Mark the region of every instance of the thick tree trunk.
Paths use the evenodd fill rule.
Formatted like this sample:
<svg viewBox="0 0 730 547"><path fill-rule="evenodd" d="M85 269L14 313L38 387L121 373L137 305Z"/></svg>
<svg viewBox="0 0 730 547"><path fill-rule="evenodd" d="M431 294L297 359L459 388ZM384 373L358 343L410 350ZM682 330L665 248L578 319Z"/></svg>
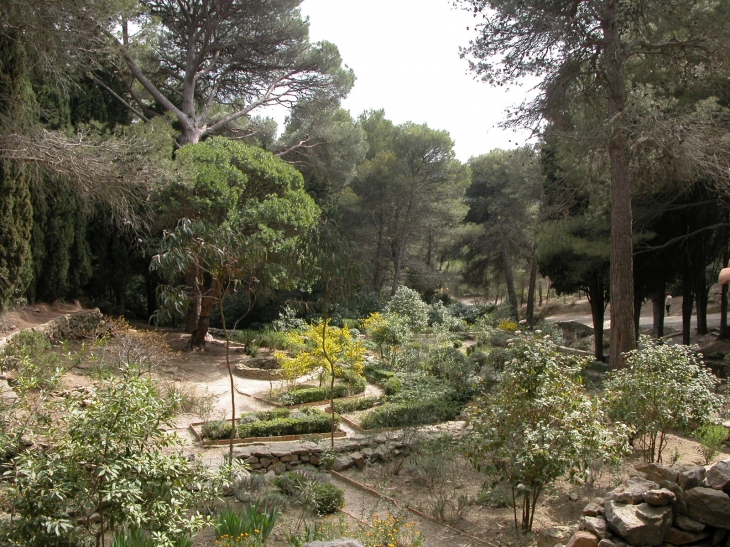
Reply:
<svg viewBox="0 0 730 547"><path fill-rule="evenodd" d="M211 285L203 297L198 322L192 333L188 344L189 348L205 348L205 339L208 332L211 312L220 299L221 291L221 286L217 278L213 278Z"/></svg>
<svg viewBox="0 0 730 547"><path fill-rule="evenodd" d="M696 325L697 334L702 335L708 334L709 331L707 321L708 289L707 289L704 277L704 271L698 275L695 286L696 309L697 327Z"/></svg>
<svg viewBox="0 0 730 547"><path fill-rule="evenodd" d="M682 286L683 303L682 304L682 340L684 345L689 345L691 342L691 321L693 306L693 298L694 296L691 278L688 276L684 276Z"/></svg>
<svg viewBox="0 0 730 547"><path fill-rule="evenodd" d="M604 361L603 352L603 344L605 305L605 287L603 279L596 275L587 293L591 309L594 331L594 358L599 361Z"/></svg>
<svg viewBox="0 0 730 547"><path fill-rule="evenodd" d="M194 291L194 296L189 303L186 316L186 320L185 333L192 333L195 329L198 323L198 319L201 313L201 305L202 305L200 292L196 278L197 278L198 273L196 269L192 269L186 273L185 278L186 284L190 291Z"/></svg>
<svg viewBox="0 0 730 547"><path fill-rule="evenodd" d="M728 321L727 317L728 313L728 284L723 284L721 287L721 297L720 320L720 339L726 339L730 338L730 333L728 327ZM724 262L725 264L728 262Z"/></svg>
<svg viewBox="0 0 730 547"><path fill-rule="evenodd" d="M533 253L531 264L530 276L528 288L527 306L526 315L527 324L532 329L534 325L534 316L535 292L537 276L537 260L535 254Z"/></svg>
<svg viewBox="0 0 730 547"><path fill-rule="evenodd" d="M508 295L508 299L510 307L510 313L515 320L519 320L517 302L517 298L514 281L514 277L507 247L506 239L503 232L500 231L500 239L502 267L507 287Z"/></svg>
<svg viewBox="0 0 730 547"><path fill-rule="evenodd" d="M653 333L658 339L664 337L665 300L666 290L666 283L663 283L659 289L652 295L653 311Z"/></svg>
<svg viewBox="0 0 730 547"><path fill-rule="evenodd" d="M608 148L611 170L611 252L610 256L611 338L610 369L625 368L624 353L636 348L636 340L633 322L634 295L631 191L627 137L623 123L626 95L622 48L618 18L619 2L611 2L606 4L601 23L604 41L603 62L608 98L608 110L610 129Z"/></svg>

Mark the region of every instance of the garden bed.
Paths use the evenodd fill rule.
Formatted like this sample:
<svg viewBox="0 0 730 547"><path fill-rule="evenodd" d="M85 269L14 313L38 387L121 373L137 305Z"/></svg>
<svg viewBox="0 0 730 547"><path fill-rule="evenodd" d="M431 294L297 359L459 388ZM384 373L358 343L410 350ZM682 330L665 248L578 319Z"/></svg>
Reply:
<svg viewBox="0 0 730 547"><path fill-rule="evenodd" d="M236 436L233 444L242 444L254 442L289 441L315 437L320 438L330 437L332 428L331 415L316 409L305 409L301 412L293 413L286 409L277 409L273 410L243 414L236 422ZM190 424L190 428L198 440L205 445L222 445L230 443L231 429L231 420L217 420L210 422L198 422ZM336 429L334 437L342 437L346 434ZM335 422L336 428L339 418Z"/></svg>

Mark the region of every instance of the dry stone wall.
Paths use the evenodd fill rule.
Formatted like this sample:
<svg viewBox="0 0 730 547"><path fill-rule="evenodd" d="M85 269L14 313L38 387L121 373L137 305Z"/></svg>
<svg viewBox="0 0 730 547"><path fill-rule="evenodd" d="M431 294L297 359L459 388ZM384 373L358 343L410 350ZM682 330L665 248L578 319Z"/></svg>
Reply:
<svg viewBox="0 0 730 547"><path fill-rule="evenodd" d="M330 447L328 438L319 443L309 442L285 442L263 443L241 446L234 449L234 457L243 460L249 464L254 472L261 473L272 472L277 475L306 464L318 467L325 465L336 471L341 471L354 467L363 468L369 462L387 461L390 457L399 455L408 449L408 442L405 434L401 432L389 432L391 433L368 436L350 437L336 440L334 448Z"/></svg>
<svg viewBox="0 0 730 547"><path fill-rule="evenodd" d="M557 528L542 532L537 547L553 547L558 544L574 547L654 547L663 546L730 547L730 459L710 466L692 466L668 467L657 464L645 464L637 468L641 476L632 477L602 498L596 499L585 507L577 532Z"/></svg>

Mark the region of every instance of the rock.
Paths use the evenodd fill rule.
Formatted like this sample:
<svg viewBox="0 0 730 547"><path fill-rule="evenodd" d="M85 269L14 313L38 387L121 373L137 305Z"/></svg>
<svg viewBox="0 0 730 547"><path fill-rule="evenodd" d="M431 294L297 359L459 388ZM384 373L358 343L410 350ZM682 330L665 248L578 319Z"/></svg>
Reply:
<svg viewBox="0 0 730 547"><path fill-rule="evenodd" d="M272 461L270 458L265 457L261 457L259 460L259 462L264 468L268 468Z"/></svg>
<svg viewBox="0 0 730 547"><path fill-rule="evenodd" d="M711 541L712 547L720 545L723 541L728 535L729 530L720 528L715 531L712 537ZM730 525L730 523L727 524Z"/></svg>
<svg viewBox="0 0 730 547"><path fill-rule="evenodd" d="M278 475L286 471L286 464L282 462L278 462L272 465L268 468L272 471L277 475Z"/></svg>
<svg viewBox="0 0 730 547"><path fill-rule="evenodd" d="M614 541L607 539L603 539L598 543L598 547L618 547L619 545L620 544L614 542ZM626 544L622 544L620 545L624 545Z"/></svg>
<svg viewBox="0 0 730 547"><path fill-rule="evenodd" d="M706 471L705 466L683 466L679 468L677 476L677 482L682 489L686 491L701 485L705 477Z"/></svg>
<svg viewBox="0 0 730 547"><path fill-rule="evenodd" d="M319 456L318 456L313 455L309 457L309 463L315 466L317 466L320 464L320 460L321 461Z"/></svg>
<svg viewBox="0 0 730 547"><path fill-rule="evenodd" d="M701 532L706 529L706 524L702 523L684 515L677 515L675 519L675 524L677 527L687 531L694 532Z"/></svg>
<svg viewBox="0 0 730 547"><path fill-rule="evenodd" d="M591 533L595 536L601 539L607 539L609 534L608 533L606 519L602 516L593 517L587 516L583 516L580 521L579 530L583 530Z"/></svg>
<svg viewBox="0 0 730 547"><path fill-rule="evenodd" d="M687 505L687 512L688 516L698 521L712 526L724 528L730 523L730 497L722 491L704 487L697 487L685 492L685 498Z"/></svg>
<svg viewBox="0 0 730 547"><path fill-rule="evenodd" d="M581 497L575 492L570 492L568 498L571 501L579 501L577 500Z"/></svg>
<svg viewBox="0 0 730 547"><path fill-rule="evenodd" d="M696 542L707 538L710 534L707 532L692 532L673 527L672 526L664 539L665 542L678 546Z"/></svg>
<svg viewBox="0 0 730 547"><path fill-rule="evenodd" d="M675 514L679 514L686 515L687 511L686 504L683 491L677 483L666 481L660 481L660 487L666 489L670 491L675 494L676 499L674 503L673 507Z"/></svg>
<svg viewBox="0 0 730 547"><path fill-rule="evenodd" d="M567 545L573 534L574 530L572 527L564 526L558 526L538 531L537 539L537 547L553 547L558 544L563 545Z"/></svg>
<svg viewBox="0 0 730 547"><path fill-rule="evenodd" d="M634 468L648 480L653 481L658 483L662 480L666 480L674 482L677 482L677 471L657 463L644 463L638 465Z"/></svg>
<svg viewBox="0 0 730 547"><path fill-rule="evenodd" d="M14 390L10 388L7 379L0 379L0 400L4 400L5 402L10 403L18 399L18 396Z"/></svg>
<svg viewBox="0 0 730 547"><path fill-rule="evenodd" d="M643 495L647 490L658 489L659 487L658 483L637 477L631 477L622 485L607 494L605 498L605 502L614 501L622 503L637 504L643 502Z"/></svg>
<svg viewBox="0 0 730 547"><path fill-rule="evenodd" d="M355 465L358 469L362 469L365 467L366 463L364 456L360 452L356 452L350 455Z"/></svg>
<svg viewBox="0 0 730 547"><path fill-rule="evenodd" d="M588 503L584 508L582 512L583 516L589 516L593 517L604 514L603 502L603 498L594 498L594 500Z"/></svg>
<svg viewBox="0 0 730 547"><path fill-rule="evenodd" d="M264 475L264 479L266 483L271 483L276 478L276 474L272 471L267 471Z"/></svg>
<svg viewBox="0 0 730 547"><path fill-rule="evenodd" d="M730 495L730 460L726 460L717 463L708 470L705 478L709 487L717 490L721 490Z"/></svg>
<svg viewBox="0 0 730 547"><path fill-rule="evenodd" d="M354 464L353 458L346 456L338 456L334 461L332 468L333 470L339 472L351 468Z"/></svg>
<svg viewBox="0 0 730 547"><path fill-rule="evenodd" d="M663 506L673 504L676 500L676 495L671 491L665 488L660 488L662 489L649 490L644 493L644 501L655 506Z"/></svg>
<svg viewBox="0 0 730 547"><path fill-rule="evenodd" d="M303 547L363 547L361 543L356 540L352 538L340 538L335 540L327 541L316 541L308 543Z"/></svg>
<svg viewBox="0 0 730 547"><path fill-rule="evenodd" d="M591 533L586 531L578 531L573 534L568 543L566 547L597 547L598 543L598 539Z"/></svg>
<svg viewBox="0 0 730 547"><path fill-rule="evenodd" d="M609 499L605 504L605 517L611 530L626 540L629 544L637 546L659 546L663 541L664 537L671 527L672 521L672 510L670 506L657 507L644 503L637 505L624 503Z"/></svg>

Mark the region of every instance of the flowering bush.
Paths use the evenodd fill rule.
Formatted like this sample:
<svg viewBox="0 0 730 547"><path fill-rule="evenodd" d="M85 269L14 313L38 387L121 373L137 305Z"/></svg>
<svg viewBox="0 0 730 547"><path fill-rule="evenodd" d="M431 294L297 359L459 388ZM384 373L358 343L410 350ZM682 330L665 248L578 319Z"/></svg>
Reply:
<svg viewBox="0 0 730 547"><path fill-rule="evenodd" d="M395 294L385 306L384 311L388 314L392 314L397 315L405 320L408 327L411 331L416 332L424 329L428 325L429 313L429 306L421 298L417 292L404 286L399 286Z"/></svg>
<svg viewBox="0 0 730 547"><path fill-rule="evenodd" d="M514 506L522 506L521 528L525 532L531 531L536 504L544 489L560 477L566 476L577 482L589 478L590 462L598 460L618 460L626 450L626 429L619 425L610 427L598 400L590 398L581 384L579 374L583 361L560 351L551 341L539 336L520 334L511 342L509 359L505 362L503 371L494 389L479 399L468 414L472 429L466 440L467 454L474 465L489 476L505 481L510 486ZM518 516L515 511L515 528Z"/></svg>
<svg viewBox="0 0 730 547"><path fill-rule="evenodd" d="M382 517L375 513L371 518L370 521L360 525L357 535L364 547L421 547L423 544L423 539L421 535L415 528L413 522L406 522L402 516L396 516L389 513Z"/></svg>
<svg viewBox="0 0 730 547"><path fill-rule="evenodd" d="M626 356L626 368L612 373L605 385L604 397L611 418L625 423L633 429L635 438L644 452L646 461L662 461L662 452L665 447L666 433L670 430L690 432L709 421L713 414L720 409L722 400L714 393L714 387L718 382L715 376L704 367L697 346L662 344L643 336L640 349L629 352Z"/></svg>

